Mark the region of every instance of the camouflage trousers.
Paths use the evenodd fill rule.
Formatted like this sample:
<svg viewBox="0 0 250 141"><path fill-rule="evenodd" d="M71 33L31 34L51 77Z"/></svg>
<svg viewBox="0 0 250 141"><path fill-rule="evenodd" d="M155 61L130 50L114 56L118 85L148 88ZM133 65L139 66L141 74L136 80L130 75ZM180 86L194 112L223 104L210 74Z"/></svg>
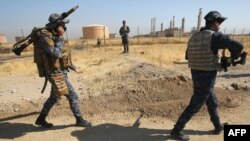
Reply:
<svg viewBox="0 0 250 141"><path fill-rule="evenodd" d="M217 108L218 106L218 102L214 91L214 87L216 79L217 71L204 71L194 70L192 69L191 71L193 83L194 91L189 104L183 112L179 118L175 126L175 130L180 131L185 127L185 125L191 118L195 113L199 111L203 104L206 103L207 109L210 116L210 118L212 122L215 127L219 127L221 125L219 117Z"/></svg>
<svg viewBox="0 0 250 141"><path fill-rule="evenodd" d="M67 73L64 73L64 77L66 82L69 93L70 94L66 96L69 102L72 113L73 111L74 116L81 116L81 114L78 102L78 96L68 79ZM61 98L61 97L54 94L53 93L53 89L55 88L54 84L53 84L50 76L49 75L45 76L47 77L51 84L52 85L50 96L46 101L43 106L43 107L41 111L42 114L48 115L48 114L51 109Z"/></svg>

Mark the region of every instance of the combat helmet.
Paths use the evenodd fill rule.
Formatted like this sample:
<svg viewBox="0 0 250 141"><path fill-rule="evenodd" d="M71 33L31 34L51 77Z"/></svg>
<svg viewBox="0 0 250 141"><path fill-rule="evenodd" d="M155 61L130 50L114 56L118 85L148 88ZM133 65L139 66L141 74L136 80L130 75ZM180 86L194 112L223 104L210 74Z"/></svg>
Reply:
<svg viewBox="0 0 250 141"><path fill-rule="evenodd" d="M61 15L57 13L54 13L50 15L48 21L51 23L55 22ZM67 24L68 23L71 21L69 19L65 19L61 21L58 21L58 22Z"/></svg>
<svg viewBox="0 0 250 141"><path fill-rule="evenodd" d="M222 23L223 21L227 19L227 18L222 16L218 11L211 11L203 18L207 21L205 22L213 22L214 20L218 20L218 22Z"/></svg>

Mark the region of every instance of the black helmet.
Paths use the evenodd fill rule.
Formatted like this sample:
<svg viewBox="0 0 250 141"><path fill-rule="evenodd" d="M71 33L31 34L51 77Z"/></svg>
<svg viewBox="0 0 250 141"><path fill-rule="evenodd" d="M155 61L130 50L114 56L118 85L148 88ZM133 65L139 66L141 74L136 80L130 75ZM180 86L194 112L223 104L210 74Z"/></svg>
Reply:
<svg viewBox="0 0 250 141"><path fill-rule="evenodd" d="M49 17L48 21L51 23L55 22L61 15L57 13L53 13L55 14L51 14ZM61 21L58 21L58 22L67 24L68 22L69 24L69 19L65 19Z"/></svg>
<svg viewBox="0 0 250 141"><path fill-rule="evenodd" d="M223 21L227 19L227 18L222 16L218 11L211 11L203 18L207 21L205 22L211 22L215 20L218 20L218 22L222 23Z"/></svg>

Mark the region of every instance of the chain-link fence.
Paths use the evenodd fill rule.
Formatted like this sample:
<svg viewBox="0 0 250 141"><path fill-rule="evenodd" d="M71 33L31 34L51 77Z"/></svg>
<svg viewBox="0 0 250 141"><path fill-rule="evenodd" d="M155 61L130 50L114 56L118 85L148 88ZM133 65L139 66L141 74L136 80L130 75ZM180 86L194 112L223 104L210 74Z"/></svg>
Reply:
<svg viewBox="0 0 250 141"><path fill-rule="evenodd" d="M151 27L149 26L130 26L129 25L130 29L129 37L133 39L133 44L138 44L142 43L144 37L152 38L151 39L153 44L154 43L162 43L169 42L170 44L173 40L173 38L169 37L164 37L164 35L165 28L162 32L156 29L155 33L151 34ZM240 41L245 41L244 36L250 36L250 28L246 27L239 27L231 28L225 27L219 30L223 33L231 36L231 38L234 38ZM8 42L14 42L16 41L15 37L20 37L29 35L31 32L33 27L29 28L25 28L14 29L12 28L11 30L1 31L6 37ZM83 36L82 27L71 27L69 26L65 35L66 40L70 40L83 39ZM174 37L175 41L173 42L177 43L177 41L180 43L186 42L187 38L186 36L190 36L191 29L190 27L190 30L185 30L184 34L177 36ZM120 26L112 26L107 28L109 28L109 33L112 34L116 34L118 39L119 38L120 38L119 32ZM163 33L163 34L157 34L159 33ZM165 41L163 42L163 37Z"/></svg>

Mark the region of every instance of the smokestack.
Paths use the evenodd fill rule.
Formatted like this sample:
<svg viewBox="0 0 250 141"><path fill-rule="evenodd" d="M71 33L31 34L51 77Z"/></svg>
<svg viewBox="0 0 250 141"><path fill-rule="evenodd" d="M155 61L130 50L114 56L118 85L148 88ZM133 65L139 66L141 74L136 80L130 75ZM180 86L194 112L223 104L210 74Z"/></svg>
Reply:
<svg viewBox="0 0 250 141"><path fill-rule="evenodd" d="M173 16L173 22L172 25L173 23L173 28L175 28L175 16Z"/></svg>
<svg viewBox="0 0 250 141"><path fill-rule="evenodd" d="M170 21L170 29L172 29L172 21Z"/></svg>
<svg viewBox="0 0 250 141"><path fill-rule="evenodd" d="M151 19L151 34L153 31L153 21L152 23L153 19Z"/></svg>
<svg viewBox="0 0 250 141"><path fill-rule="evenodd" d="M199 31L201 27L202 17L202 8L199 9L198 21L197 26L197 30Z"/></svg>
<svg viewBox="0 0 250 141"><path fill-rule="evenodd" d="M182 27L181 27L183 32L184 32L185 24L185 18L182 18Z"/></svg>
<svg viewBox="0 0 250 141"><path fill-rule="evenodd" d="M163 23L161 23L161 31L163 31Z"/></svg>

